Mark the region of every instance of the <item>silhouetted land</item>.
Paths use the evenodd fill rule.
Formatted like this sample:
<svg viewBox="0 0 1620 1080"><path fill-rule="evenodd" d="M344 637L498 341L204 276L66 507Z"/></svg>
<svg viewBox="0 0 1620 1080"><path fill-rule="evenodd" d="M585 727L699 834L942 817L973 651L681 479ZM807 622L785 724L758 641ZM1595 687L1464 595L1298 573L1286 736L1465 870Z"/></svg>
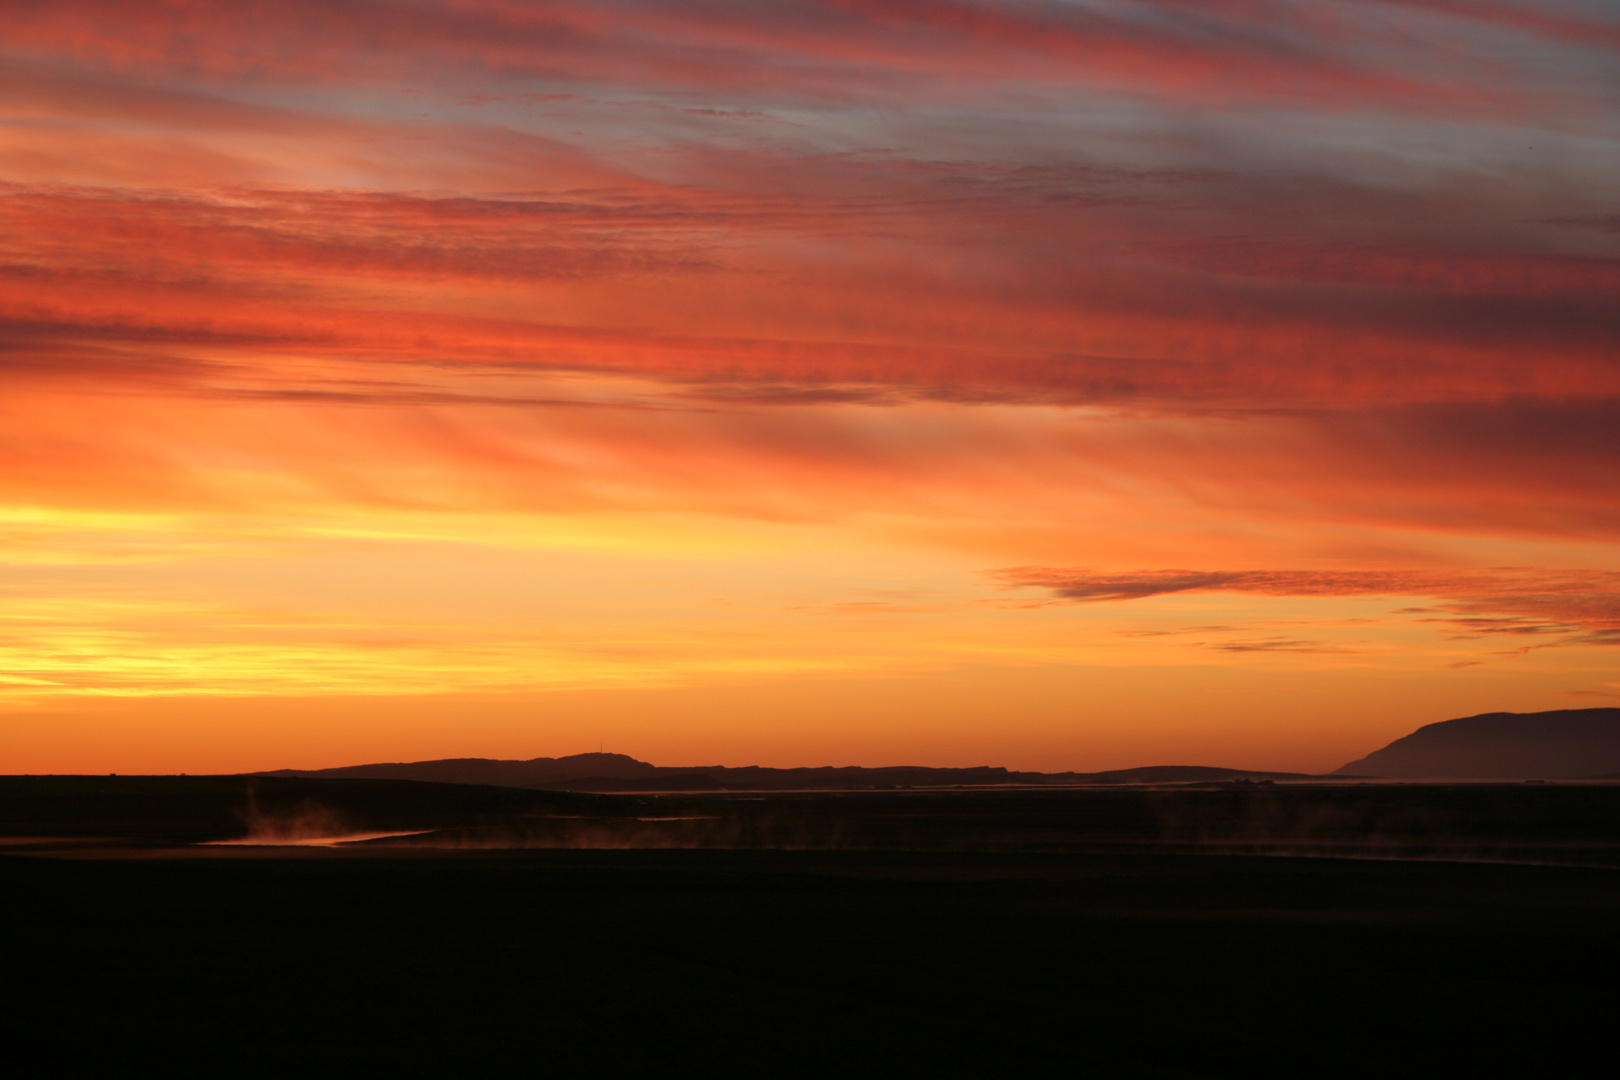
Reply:
<svg viewBox="0 0 1620 1080"><path fill-rule="evenodd" d="M1496 712L1429 724L1377 751L1342 767L1338 773L1394 778L1575 778L1605 776L1620 772L1620 708L1610 707L1520 714Z"/></svg>
<svg viewBox="0 0 1620 1080"><path fill-rule="evenodd" d="M397 763L379 763L314 770L278 770L258 775L334 779L402 779L454 783L473 783L558 790L610 792L637 791L723 791L849 790L922 786L984 786L1154 783L1231 780L1236 778L1286 780L1320 779L1307 774L1199 766L1152 766L1090 773L1013 771L1000 767L943 768L904 766L871 768L858 766L782 768L754 766L657 766L620 753L591 753L561 757L512 760L470 758Z"/></svg>
<svg viewBox="0 0 1620 1080"><path fill-rule="evenodd" d="M1302 780L1340 778L1597 778L1620 772L1620 707L1523 713L1490 713L1431 724L1324 777L1297 773L1181 765L1161 765L1090 773L1014 771L999 767L937 768L911 766L790 768L705 766L662 767L618 753L599 753L517 760L466 758L396 763L378 763L313 770L278 770L260 775L330 779L388 779L594 792L854 790L910 787L1084 785L1250 780Z"/></svg>
<svg viewBox="0 0 1620 1080"><path fill-rule="evenodd" d="M349 850L509 848L630 848L1093 852L1200 852L1476 859L1620 866L1620 786L1609 784L1272 784L1248 782L1128 787L803 792L760 795L713 793L611 795L390 780L324 780L278 777L0 777L0 835L45 849L91 841L103 854L138 852L253 837L281 841L385 832L413 833L347 845Z"/></svg>
<svg viewBox="0 0 1620 1080"><path fill-rule="evenodd" d="M1055 1067L1112 1076L1186 1076L1546 1072L1607 1051L1620 940L1620 785L1287 785L1240 783L1183 787L614 796L402 781L232 777L0 777L0 829L16 854L0 857L0 914L8 928L7 979L23 1000L8 1013L9 1053L47 1050L55 1073L130 1072L137 1064L268 1075L703 1072L733 1074L1029 1076ZM192 847L250 830L429 831L333 848Z"/></svg>

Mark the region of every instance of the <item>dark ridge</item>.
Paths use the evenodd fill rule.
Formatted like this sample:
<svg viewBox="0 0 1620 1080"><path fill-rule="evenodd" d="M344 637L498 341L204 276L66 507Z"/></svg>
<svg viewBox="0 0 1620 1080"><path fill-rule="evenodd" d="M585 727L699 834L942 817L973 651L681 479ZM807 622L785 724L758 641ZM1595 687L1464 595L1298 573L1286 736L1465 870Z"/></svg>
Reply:
<svg viewBox="0 0 1620 1080"><path fill-rule="evenodd" d="M549 782L591 777L626 779L650 776L658 772L657 767L625 755L613 753L587 753L557 758L542 757L526 760L505 760L474 758L443 759L408 763L381 763L313 770L284 769L258 774L268 776L420 780L444 783L477 784L534 788L548 786Z"/></svg>
<svg viewBox="0 0 1620 1080"><path fill-rule="evenodd" d="M1371 754L1344 766L1330 775L1359 774L1390 778L1523 779L1591 779L1620 777L1620 708L1609 707L1524 713L1495 712L1429 724Z"/></svg>
<svg viewBox="0 0 1620 1080"><path fill-rule="evenodd" d="M1261 780L1308 780L1321 779L1318 775L1287 772L1244 770L1202 766L1150 766L1085 774L1060 774L1088 783L1161 783L1216 782L1242 779Z"/></svg>
<svg viewBox="0 0 1620 1080"><path fill-rule="evenodd" d="M911 766L774 768L755 766L660 767L620 754L597 753L525 760L451 759L410 763L385 763L316 770L282 770L257 775L285 777L413 780L467 784L491 784L519 788L582 791L848 790L917 787L968 787L1014 785L1213 782L1232 780L1295 780L1318 779L1310 774L1191 766L1156 766L1088 773L1016 772L1001 767L941 768Z"/></svg>

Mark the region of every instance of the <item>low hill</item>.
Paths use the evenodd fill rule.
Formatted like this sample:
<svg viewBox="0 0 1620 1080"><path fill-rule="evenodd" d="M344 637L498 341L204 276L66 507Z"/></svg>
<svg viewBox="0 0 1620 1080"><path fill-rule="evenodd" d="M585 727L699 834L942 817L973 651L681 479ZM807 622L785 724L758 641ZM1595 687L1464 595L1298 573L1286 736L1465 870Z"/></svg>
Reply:
<svg viewBox="0 0 1620 1080"><path fill-rule="evenodd" d="M1595 778L1620 772L1620 708L1595 708L1525 713L1495 712L1429 724L1373 753L1343 766L1334 775L1354 774L1390 778L1524 779Z"/></svg>
<svg viewBox="0 0 1620 1080"><path fill-rule="evenodd" d="M263 775L284 777L412 780L462 784L477 783L536 789L607 792L632 791L708 791L851 790L915 787L975 787L1010 785L1216 782L1240 779L1314 779L1308 774L1259 771L1200 766L1154 766L1094 773L1050 773L1013 771L1001 767L941 768L909 766L870 768L856 766L787 768L706 766L660 767L624 755L600 753L524 760L450 759L409 763L385 763L316 770L281 770Z"/></svg>
<svg viewBox="0 0 1620 1080"><path fill-rule="evenodd" d="M556 758L544 757L525 760L507 760L476 758L457 758L404 763L379 763L314 770L284 769L257 775L292 777L417 780L459 784L484 784L517 788L549 788L559 783L588 777L628 780L652 776L660 771L657 767L622 754L610 753L587 753Z"/></svg>

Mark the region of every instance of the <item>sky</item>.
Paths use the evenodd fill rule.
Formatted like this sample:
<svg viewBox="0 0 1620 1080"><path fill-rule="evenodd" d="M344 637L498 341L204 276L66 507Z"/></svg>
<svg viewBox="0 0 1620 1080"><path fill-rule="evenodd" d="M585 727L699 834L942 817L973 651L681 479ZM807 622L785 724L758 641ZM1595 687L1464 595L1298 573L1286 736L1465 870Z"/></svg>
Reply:
<svg viewBox="0 0 1620 1080"><path fill-rule="evenodd" d="M218 772L471 756L524 758L609 749L666 765L929 765L1091 770L1163 763L1328 771L1426 723L1471 713L1620 705L1620 13L1606 0L821 0L261 0L7 0L0 49L0 772Z"/></svg>

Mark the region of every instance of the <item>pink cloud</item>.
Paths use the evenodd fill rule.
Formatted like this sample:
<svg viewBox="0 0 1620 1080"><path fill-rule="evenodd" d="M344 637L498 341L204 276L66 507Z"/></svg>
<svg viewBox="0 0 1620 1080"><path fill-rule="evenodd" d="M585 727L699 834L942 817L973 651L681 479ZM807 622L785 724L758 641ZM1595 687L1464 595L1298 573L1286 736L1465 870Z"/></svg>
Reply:
<svg viewBox="0 0 1620 1080"><path fill-rule="evenodd" d="M12 5L8 38L13 47L72 55L121 68L241 80L394 81L431 74L454 83L479 72L771 96L791 93L843 99L856 92L934 97L955 88L1038 80L1057 85L1101 85L1173 96L1196 95L1206 104L1273 99L1336 109L1372 101L1396 110L1525 106L1538 96L1534 86L1481 78L1466 45L1397 12L1377 20L1330 14L1313 5L1270 3L1175 5L1123 4L1100 8L976 4L951 0L864 0L848 3L720 3L678 6L637 3L511 3L498 0L392 4L363 0L273 0L248 7L160 0L134 7L102 0L55 0ZM1584 25L1588 42L1613 29L1572 19L1505 17L1499 5L1486 25L1570 37Z"/></svg>

